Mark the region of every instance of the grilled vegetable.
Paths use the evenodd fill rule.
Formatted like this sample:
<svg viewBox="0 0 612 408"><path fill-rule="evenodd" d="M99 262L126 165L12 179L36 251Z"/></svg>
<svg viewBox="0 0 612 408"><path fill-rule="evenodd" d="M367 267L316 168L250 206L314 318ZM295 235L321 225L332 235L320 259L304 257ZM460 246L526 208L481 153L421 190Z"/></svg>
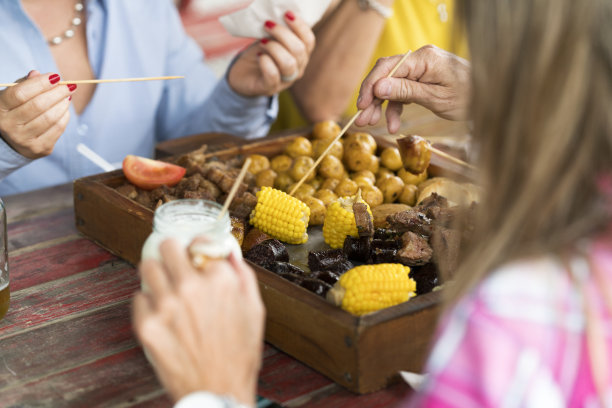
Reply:
<svg viewBox="0 0 612 408"><path fill-rule="evenodd" d="M416 284L414 280L409 277L410 268L400 264L388 264L366 265L358 266L344 273L339 280L328 292L326 297L331 302L341 307L345 310L355 315L361 315L369 313L404 302L415 296Z"/></svg>
<svg viewBox="0 0 612 408"><path fill-rule="evenodd" d="M308 238L307 231L310 213L308 206L296 198L290 196L282 191L267 187L263 187L257 194L257 204L250 217L250 223L257 228L267 234L281 241L291 244L301 244L307 242Z"/></svg>
<svg viewBox="0 0 612 408"><path fill-rule="evenodd" d="M340 198L331 204L327 209L324 221L323 230L324 241L334 249L343 247L346 236L358 237L358 233L353 210L353 203L358 202L365 203L359 193L352 196ZM367 211L371 214L369 206L367 206Z"/></svg>

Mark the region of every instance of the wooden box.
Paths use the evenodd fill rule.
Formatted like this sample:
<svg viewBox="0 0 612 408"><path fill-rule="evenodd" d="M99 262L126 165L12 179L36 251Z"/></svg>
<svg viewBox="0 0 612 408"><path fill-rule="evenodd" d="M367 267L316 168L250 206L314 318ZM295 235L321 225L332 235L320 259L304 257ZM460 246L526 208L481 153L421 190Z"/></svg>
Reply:
<svg viewBox="0 0 612 408"><path fill-rule="evenodd" d="M252 265L256 272L267 313L265 339L270 343L317 370L339 384L356 393L368 393L382 388L397 379L399 370L420 371L425 360L438 313L439 292L433 292L416 297L405 303L361 317L354 316L330 304L324 299L256 265ZM74 186L74 204L77 227L79 231L116 255L136 265L139 261L142 245L152 229L153 211L121 195L114 188L126 182L121 170L75 180ZM222 158L258 153L270 156L280 153L296 135L234 146L210 154ZM391 141L378 139L379 146L391 145ZM167 146L160 150L177 153L176 148Z"/></svg>

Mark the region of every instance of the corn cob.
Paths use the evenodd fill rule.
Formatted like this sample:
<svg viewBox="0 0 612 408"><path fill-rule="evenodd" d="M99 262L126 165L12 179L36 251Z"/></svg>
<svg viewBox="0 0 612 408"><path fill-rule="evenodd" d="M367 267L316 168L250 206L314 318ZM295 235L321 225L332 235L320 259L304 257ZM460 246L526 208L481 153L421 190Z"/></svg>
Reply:
<svg viewBox="0 0 612 408"><path fill-rule="evenodd" d="M257 203L250 216L250 223L258 229L274 238L289 244L301 244L307 242L308 238L307 231L310 213L309 207L300 200L272 187L263 187L257 194Z"/></svg>
<svg viewBox="0 0 612 408"><path fill-rule="evenodd" d="M366 204L368 213L372 216L370 208L361 197L360 191L357 194L352 196L339 198L328 207L325 216L323 228L323 236L325 241L330 247L335 249L343 247L346 236L358 237L358 232L353 207L354 202L360 202Z"/></svg>
<svg viewBox="0 0 612 408"><path fill-rule="evenodd" d="M401 264L377 264L373 265L363 265L352 268L341 276L338 282L328 291L327 299L343 309L355 315L362 315L404 302L415 296L416 282L409 276L410 268Z"/></svg>

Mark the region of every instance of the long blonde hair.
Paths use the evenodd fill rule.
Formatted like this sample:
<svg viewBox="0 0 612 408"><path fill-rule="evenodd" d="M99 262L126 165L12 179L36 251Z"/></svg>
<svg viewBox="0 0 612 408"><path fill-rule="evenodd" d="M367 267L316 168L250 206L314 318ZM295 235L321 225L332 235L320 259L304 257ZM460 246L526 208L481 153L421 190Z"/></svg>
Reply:
<svg viewBox="0 0 612 408"><path fill-rule="evenodd" d="M473 72L471 111L474 125L473 135L478 148L485 196L479 208L476 238L458 272L452 290L447 291L450 305L485 278L491 270L511 260L550 252L559 253L582 237L591 235L611 222L610 206L597 186L598 176L612 173L612 0L459 0L457 10L468 34Z"/></svg>

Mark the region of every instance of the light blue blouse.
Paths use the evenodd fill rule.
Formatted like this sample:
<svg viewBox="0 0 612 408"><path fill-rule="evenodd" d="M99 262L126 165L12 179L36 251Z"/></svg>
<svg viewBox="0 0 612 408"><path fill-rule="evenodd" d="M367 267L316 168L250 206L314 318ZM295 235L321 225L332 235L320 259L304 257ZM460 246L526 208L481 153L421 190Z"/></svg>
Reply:
<svg viewBox="0 0 612 408"><path fill-rule="evenodd" d="M79 116L70 108L71 120L50 156L35 160L26 159L0 139L0 196L65 183L76 178L102 172L99 168L77 152L76 146L80 141L111 163L119 164L128 153L151 157L155 144L163 140L209 131L220 131L246 138L264 137L277 113L276 98L262 97L246 98L233 92L225 79L218 80L206 65L200 48L185 33L175 8L170 0L87 0L86 4L87 20L86 32L90 62L96 78L113 78L176 75L185 75L183 80L99 84L88 106ZM59 73L43 34L24 11L19 0L0 0L0 82L11 82L26 75L31 69Z"/></svg>

